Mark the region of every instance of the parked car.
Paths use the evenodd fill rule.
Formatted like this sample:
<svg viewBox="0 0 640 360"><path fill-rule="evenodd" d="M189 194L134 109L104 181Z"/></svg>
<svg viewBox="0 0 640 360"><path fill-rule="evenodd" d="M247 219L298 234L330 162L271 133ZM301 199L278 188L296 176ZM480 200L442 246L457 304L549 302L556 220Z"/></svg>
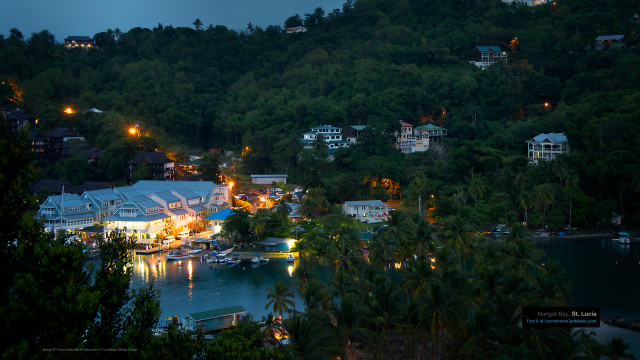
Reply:
<svg viewBox="0 0 640 360"><path fill-rule="evenodd" d="M189 235L189 231L182 231L177 234L177 239L179 239L181 240L188 237Z"/></svg>

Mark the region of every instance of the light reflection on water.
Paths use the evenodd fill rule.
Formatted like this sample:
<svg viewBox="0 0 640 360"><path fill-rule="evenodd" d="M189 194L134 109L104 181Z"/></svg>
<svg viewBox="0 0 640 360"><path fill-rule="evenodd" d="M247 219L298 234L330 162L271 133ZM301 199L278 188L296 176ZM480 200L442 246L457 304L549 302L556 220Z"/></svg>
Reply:
<svg viewBox="0 0 640 360"><path fill-rule="evenodd" d="M150 255L134 255L134 267L132 285L134 289L142 287L153 278L155 288L160 289L161 320L177 315L184 316L191 313L238 305L244 306L258 321L272 310L264 308L267 303L267 288L272 288L276 281L282 281L286 284L293 284L292 274L299 262L298 258L292 263L287 263L284 257L271 259L268 263L254 266L247 259L236 265L218 264L210 264L200 257L179 261L166 261L163 254L154 254ZM296 306L300 307L303 301L296 293L295 300Z"/></svg>

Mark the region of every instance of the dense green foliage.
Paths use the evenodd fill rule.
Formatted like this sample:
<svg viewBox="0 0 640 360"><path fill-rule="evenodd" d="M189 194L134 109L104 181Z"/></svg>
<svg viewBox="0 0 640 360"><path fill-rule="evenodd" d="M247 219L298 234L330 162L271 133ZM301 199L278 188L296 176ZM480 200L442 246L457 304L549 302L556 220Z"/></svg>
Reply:
<svg viewBox="0 0 640 360"><path fill-rule="evenodd" d="M99 50L64 50L46 30L25 39L17 28L0 41L0 74L3 98L19 98L19 105L38 115L42 131L70 125L86 136L89 143L105 151L98 167L89 174L71 159L56 168L43 166L46 176L63 176L77 182L88 179L125 180L124 165L139 147L158 148L179 155L184 149L218 147L237 150L251 146L243 160L246 173L288 172L290 181L310 187L323 186L331 202L383 196L385 192L373 185L371 179L393 179L414 202L420 194L459 195L458 204L473 205L476 220L486 226L492 208L505 222L528 220L534 227L595 226L608 220L613 211L623 214L625 224L640 223L639 189L638 136L640 65L636 50L640 37L640 25L630 20L640 9L635 1L567 0L534 7L505 4L499 1L401 1L359 0L327 13L322 9L286 20L288 24L306 24L308 33L287 34L277 24L264 29L249 24L247 31L238 33L221 26L202 27L202 21L194 21L194 29L159 25L152 29L135 28L125 33L110 30L94 35ZM332 164L313 151L302 151L298 140L303 132L320 123L343 127L361 123L377 130L364 138L360 146L339 150ZM450 130L442 151L404 156L396 152L381 133L392 134L401 119L416 125L431 121ZM526 141L541 132L565 132L573 152L555 168L526 168ZM497 45L508 51L509 61L482 71L469 64L475 45ZM625 34L626 50L594 50L594 38L603 34ZM136 140L125 134L128 126L139 123L142 137ZM443 215L456 213L455 208L435 198ZM60 109L71 104L78 112L66 116ZM477 191L473 194L468 191L472 181ZM93 107L104 112L86 112Z"/></svg>

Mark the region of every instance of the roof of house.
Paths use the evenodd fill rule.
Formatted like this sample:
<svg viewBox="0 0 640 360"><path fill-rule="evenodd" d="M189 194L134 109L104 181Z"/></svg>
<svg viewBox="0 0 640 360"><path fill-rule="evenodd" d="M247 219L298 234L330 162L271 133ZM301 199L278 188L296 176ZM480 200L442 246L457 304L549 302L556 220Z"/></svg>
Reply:
<svg viewBox="0 0 640 360"><path fill-rule="evenodd" d="M566 137L563 133L541 133L533 138L530 142L537 142L535 143L544 142L546 139L548 142L559 143L564 143L568 142L568 141Z"/></svg>
<svg viewBox="0 0 640 360"><path fill-rule="evenodd" d="M502 51L500 47L495 45L493 46L477 46L474 48L478 50L481 52L487 52L489 51L500 52Z"/></svg>
<svg viewBox="0 0 640 360"><path fill-rule="evenodd" d="M84 41L93 41L93 38L88 36L69 36L63 40L68 41L79 41L77 40Z"/></svg>
<svg viewBox="0 0 640 360"><path fill-rule="evenodd" d="M134 159L133 159L127 163L132 164L136 164L140 163L151 164L162 164L174 162L166 156L164 152L139 152Z"/></svg>
<svg viewBox="0 0 640 360"><path fill-rule="evenodd" d="M400 121L401 126L413 127L412 126L414 125L405 122L401 120Z"/></svg>
<svg viewBox="0 0 640 360"><path fill-rule="evenodd" d="M261 178L278 177L288 177L288 175L284 174L276 174L258 175L253 175L252 173L251 177L254 178Z"/></svg>
<svg viewBox="0 0 640 360"><path fill-rule="evenodd" d="M339 127L335 127L331 125L322 125L313 127L312 126L312 130L317 129L331 129L336 130L334 129L340 130L340 128Z"/></svg>
<svg viewBox="0 0 640 360"><path fill-rule="evenodd" d="M364 125L352 125L346 128L352 128L356 130L361 131L363 130L368 126Z"/></svg>
<svg viewBox="0 0 640 360"><path fill-rule="evenodd" d="M216 220L220 221L222 220L226 220L228 216L232 215L234 213L232 209L228 208L226 208L221 210L206 217L205 220Z"/></svg>
<svg viewBox="0 0 640 360"><path fill-rule="evenodd" d="M596 37L595 41L599 41L616 40L621 40L626 36L622 35L603 35Z"/></svg>
<svg viewBox="0 0 640 360"><path fill-rule="evenodd" d="M224 308L216 309L202 312L194 313L190 314L185 317L190 317L197 321L205 320L234 314L246 312L243 306L238 305Z"/></svg>
<svg viewBox="0 0 640 360"><path fill-rule="evenodd" d="M360 206L383 207L387 207L389 206L380 200L363 200L361 201L346 201L344 204L348 206Z"/></svg>
<svg viewBox="0 0 640 360"><path fill-rule="evenodd" d="M74 136L82 136L72 129L68 128L57 128L47 134L48 137L63 137L71 135Z"/></svg>
<svg viewBox="0 0 640 360"><path fill-rule="evenodd" d="M424 124L426 125L419 126L414 129L414 130L418 131L427 130L425 131L442 130L447 130L447 129L437 126L433 124Z"/></svg>

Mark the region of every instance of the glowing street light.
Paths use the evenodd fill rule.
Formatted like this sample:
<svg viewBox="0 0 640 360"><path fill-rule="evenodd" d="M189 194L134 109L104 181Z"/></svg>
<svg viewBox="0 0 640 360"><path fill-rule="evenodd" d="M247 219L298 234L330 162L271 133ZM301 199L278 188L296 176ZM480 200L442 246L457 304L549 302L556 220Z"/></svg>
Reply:
<svg viewBox="0 0 640 360"><path fill-rule="evenodd" d="M63 111L65 111L63 112L69 115L75 113L75 110L71 107L70 106L66 107Z"/></svg>

